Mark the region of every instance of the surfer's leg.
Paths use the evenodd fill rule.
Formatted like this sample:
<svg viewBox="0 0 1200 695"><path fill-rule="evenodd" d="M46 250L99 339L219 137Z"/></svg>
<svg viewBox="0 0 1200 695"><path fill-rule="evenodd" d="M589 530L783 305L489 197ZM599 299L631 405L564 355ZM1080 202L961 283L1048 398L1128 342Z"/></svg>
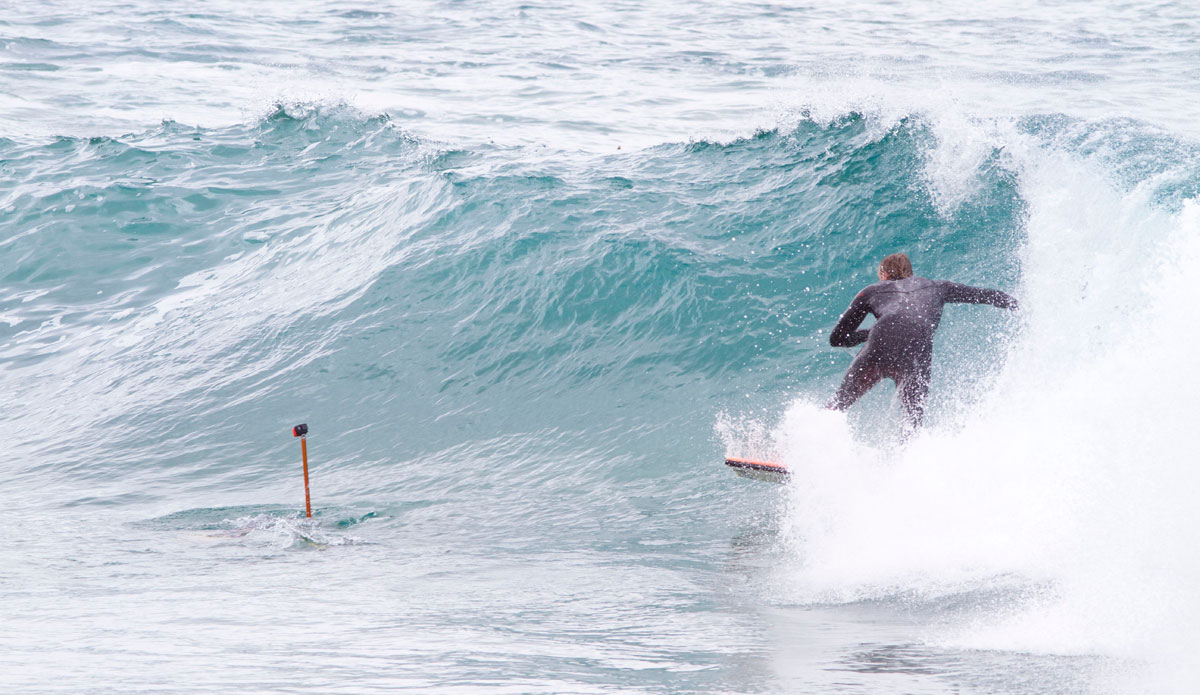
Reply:
<svg viewBox="0 0 1200 695"><path fill-rule="evenodd" d="M842 383L835 395L825 406L830 409L843 410L850 406L875 385L883 378L881 370L876 366L861 358L864 353L860 353L852 363L843 379Z"/></svg>
<svg viewBox="0 0 1200 695"><path fill-rule="evenodd" d="M914 429L921 427L923 422L924 403L929 387L930 370L928 366L918 364L908 371L898 383L900 399L910 426Z"/></svg>

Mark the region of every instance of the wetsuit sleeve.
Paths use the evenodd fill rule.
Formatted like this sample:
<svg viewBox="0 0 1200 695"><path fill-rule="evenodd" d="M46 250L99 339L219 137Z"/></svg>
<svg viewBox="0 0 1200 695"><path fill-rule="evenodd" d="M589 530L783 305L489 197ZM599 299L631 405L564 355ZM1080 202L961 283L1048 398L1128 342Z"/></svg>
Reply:
<svg viewBox="0 0 1200 695"><path fill-rule="evenodd" d="M1015 309L1019 307L1016 299L1006 293L999 290L974 287L941 280L938 284L942 291L944 302L954 303L988 304L1000 308Z"/></svg>
<svg viewBox="0 0 1200 695"><path fill-rule="evenodd" d="M867 341L869 334L869 329L858 329L858 327L866 317L869 312L869 308L864 293L860 292L854 299L849 307L836 324L830 336L830 344L834 347L852 347Z"/></svg>

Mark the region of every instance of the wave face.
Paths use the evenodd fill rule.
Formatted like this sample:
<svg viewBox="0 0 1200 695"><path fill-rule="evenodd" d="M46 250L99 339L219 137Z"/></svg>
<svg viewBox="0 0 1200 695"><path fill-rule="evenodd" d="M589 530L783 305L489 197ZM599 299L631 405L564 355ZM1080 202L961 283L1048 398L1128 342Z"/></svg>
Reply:
<svg viewBox="0 0 1200 695"><path fill-rule="evenodd" d="M0 107L0 427L6 433L0 597L11 610L0 684L14 692L70 692L101 682L112 692L324 692L356 682L355 691L674 692L1191 693L1200 532L1188 446L1196 390L1189 290L1200 262L1200 151L1167 87L1158 102L1122 61L1131 54L1170 68L1178 54L1137 38L1185 36L1186 11L1160 4L1124 40L1045 8L1034 19L922 16L917 25L950 40L923 53L911 19L879 7L873 48L849 57L838 46L865 41L851 12L715 6L694 37L672 28L642 50L624 46L677 12L519 7L333 8L307 17L269 2L258 24L233 7L187 15L99 6L92 25L68 12L3 21L3 70L31 96ZM1023 310L948 306L939 334L927 429L903 446L893 387L883 384L843 416L822 409L854 353L828 347L828 331L886 253L907 251L921 275L1012 291ZM812 53L764 60L731 45L707 52L737 21L757 27L751 53L776 54L768 27L795 26ZM720 465L721 455L780 457L796 474L783 489L735 479ZM304 519L299 453L288 428L308 422L314 519ZM1032 43L1022 71L995 67L1006 38ZM323 74L360 90L356 99L311 86ZM102 50L88 30L135 37ZM90 83L93 63L106 63L108 87ZM136 95L122 113L105 89ZM75 77L76 98L47 76ZM404 42L436 46L419 57Z"/></svg>
<svg viewBox="0 0 1200 695"><path fill-rule="evenodd" d="M709 451L712 408L696 411L696 399L714 399L719 407L752 390L755 408L777 405L805 388L824 389L842 366L830 359L825 334L863 273L836 272L903 245L941 274L933 249L976 246L972 281L1013 284L1023 207L1012 175L992 152L962 203L945 215L921 174L933 134L915 118L881 131L859 114L720 144L698 142L582 161L528 161L521 150L458 151L421 144L384 118L368 118L347 109L283 108L253 126L210 131L170 123L140 136L7 146L6 160L23 185L4 210L19 229L5 247L12 269L4 313L15 391L32 406L8 415L33 433L38 474L72 479L100 475L92 461L139 449L148 430L160 445L120 465L160 469L201 455L211 474L261 477L262 432L277 429L280 416L312 419L329 432L357 432L345 454L371 460L424 459L460 445L464 426L482 440L540 431L576 439L575 447L650 461L658 475L669 475L678 464L661 458L678 445L678 425L692 429L690 459ZM207 444L196 434L220 430L220 440ZM67 402L75 421L57 421ZM612 431L640 433L618 443Z"/></svg>

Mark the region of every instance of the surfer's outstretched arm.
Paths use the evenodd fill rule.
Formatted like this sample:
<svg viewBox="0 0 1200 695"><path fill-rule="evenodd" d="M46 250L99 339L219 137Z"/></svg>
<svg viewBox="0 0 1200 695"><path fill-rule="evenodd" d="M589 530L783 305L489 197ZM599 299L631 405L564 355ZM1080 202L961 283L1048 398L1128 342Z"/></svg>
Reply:
<svg viewBox="0 0 1200 695"><path fill-rule="evenodd" d="M1018 304L1017 300L1003 291L992 289L974 287L947 281L941 281L937 282L943 293L943 301L952 303L988 304L999 308L1018 309Z"/></svg>
<svg viewBox="0 0 1200 695"><path fill-rule="evenodd" d="M848 309L841 317L835 326L830 336L830 345L834 347L851 347L861 344L868 339L869 329L858 329L858 327L866 317L870 311L863 292L860 292L855 298Z"/></svg>

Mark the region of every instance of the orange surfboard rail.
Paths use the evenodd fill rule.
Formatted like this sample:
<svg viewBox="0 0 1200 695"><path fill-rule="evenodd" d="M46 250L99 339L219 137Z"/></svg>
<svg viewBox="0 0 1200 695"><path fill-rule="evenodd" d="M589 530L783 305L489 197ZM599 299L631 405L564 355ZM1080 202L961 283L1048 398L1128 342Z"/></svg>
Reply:
<svg viewBox="0 0 1200 695"><path fill-rule="evenodd" d="M738 476L769 482L784 483L790 479L790 472L785 465L775 462L735 457L725 457L725 464L731 468Z"/></svg>

